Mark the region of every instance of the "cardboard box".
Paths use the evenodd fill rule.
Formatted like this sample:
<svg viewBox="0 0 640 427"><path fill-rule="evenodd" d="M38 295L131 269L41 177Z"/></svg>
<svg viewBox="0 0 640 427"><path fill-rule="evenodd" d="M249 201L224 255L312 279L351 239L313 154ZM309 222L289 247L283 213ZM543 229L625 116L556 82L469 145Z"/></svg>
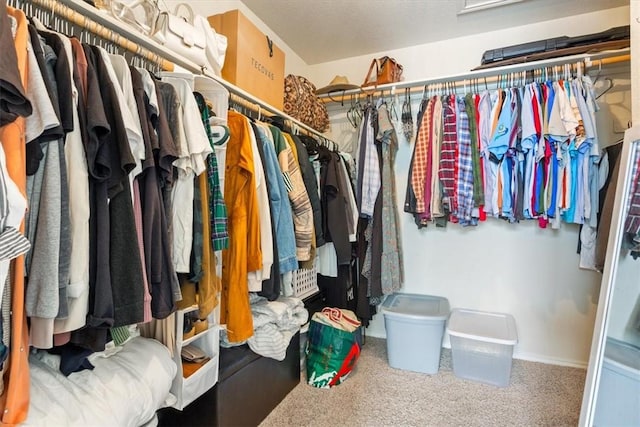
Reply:
<svg viewBox="0 0 640 427"><path fill-rule="evenodd" d="M285 57L284 52L280 49L244 15L238 10L232 10L225 13L207 17L210 24L217 33L225 35L228 40L228 44L224 66L222 70L222 77L229 82L239 87L276 108L282 111L284 96L284 81Z"/></svg>

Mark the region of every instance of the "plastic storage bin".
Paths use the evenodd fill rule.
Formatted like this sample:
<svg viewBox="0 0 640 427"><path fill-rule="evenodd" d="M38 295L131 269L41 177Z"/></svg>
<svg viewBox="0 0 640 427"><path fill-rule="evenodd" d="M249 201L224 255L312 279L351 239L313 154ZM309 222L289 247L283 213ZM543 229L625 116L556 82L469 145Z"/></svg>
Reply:
<svg viewBox="0 0 640 427"><path fill-rule="evenodd" d="M514 318L510 314L486 312L464 309L454 309L451 313L447 328L451 340L453 369L455 376L501 387L509 386L512 361L513 349L517 341L517 332Z"/></svg>
<svg viewBox="0 0 640 427"><path fill-rule="evenodd" d="M628 343L608 337L606 342L600 380L595 409L594 426L640 426L640 348Z"/></svg>
<svg viewBox="0 0 640 427"><path fill-rule="evenodd" d="M446 298L424 295L396 293L387 297L382 305L382 311L384 315L387 340L388 363L391 367L430 374L438 373L440 356L446 320L449 314L449 304Z"/></svg>

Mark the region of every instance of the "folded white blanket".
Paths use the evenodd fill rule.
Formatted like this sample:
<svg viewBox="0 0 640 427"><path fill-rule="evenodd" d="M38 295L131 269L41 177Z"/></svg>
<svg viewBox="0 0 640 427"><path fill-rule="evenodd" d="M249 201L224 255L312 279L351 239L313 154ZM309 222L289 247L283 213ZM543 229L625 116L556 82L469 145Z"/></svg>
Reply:
<svg viewBox="0 0 640 427"><path fill-rule="evenodd" d="M292 337L308 319L308 312L299 298L281 296L275 301L269 301L265 298L252 294L251 303L254 326L254 335L247 342L252 351L265 357L269 357L281 361L285 359L287 348Z"/></svg>
<svg viewBox="0 0 640 427"><path fill-rule="evenodd" d="M59 357L45 352L30 355L30 383L31 387L29 413L24 426L140 426L154 419L156 410L167 405L172 397L169 393L172 381L177 371L176 365L165 346L156 340L140 337L130 339L117 353L107 357L99 357L92 360L95 368L74 373L66 377L59 371Z"/></svg>
<svg viewBox="0 0 640 427"><path fill-rule="evenodd" d="M250 293L250 299L254 329L254 335L246 341L252 351L262 356L271 358L281 361L285 358L287 348L292 337L308 319L308 312L299 298L281 296L275 301L270 301L254 293ZM222 330L220 340L221 346L228 347L240 345L245 343L229 343L225 330Z"/></svg>

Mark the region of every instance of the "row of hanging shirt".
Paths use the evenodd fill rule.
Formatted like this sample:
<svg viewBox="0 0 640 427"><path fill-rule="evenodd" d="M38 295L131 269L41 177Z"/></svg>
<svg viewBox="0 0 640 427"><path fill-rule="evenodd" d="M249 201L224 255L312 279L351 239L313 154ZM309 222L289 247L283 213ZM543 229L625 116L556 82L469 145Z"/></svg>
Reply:
<svg viewBox="0 0 640 427"><path fill-rule="evenodd" d="M197 286L199 314L204 319L218 303L217 293L222 290L222 301L232 319L249 314L248 291L261 292L272 266L266 261L280 255L270 250L272 241L269 197L258 146L267 140L265 148L280 144L273 173L286 189L279 223L288 212L290 233L277 228L281 254L291 248L277 275L297 269L305 261L313 264L316 239L323 239L318 188L308 189L306 183L317 183L304 144L296 137L270 126L261 134L231 132L227 124L228 91L214 98L193 92L190 81L180 74L163 73L160 79L142 68L129 66L125 58L48 29L34 19L27 32L29 80L24 91L34 110L26 118L26 163L28 212L26 234L33 247L26 257L26 311L30 319L31 344L42 349L71 342L97 351L104 347L108 329L167 317L186 301L195 303L193 292L182 293L186 285ZM252 261L263 260L259 268L249 268L231 280L239 263L252 264L238 252L229 250L230 257L222 256L224 271L218 270L213 252L231 248L231 237L247 239L247 235L230 234L227 218L234 214L236 202L248 189L230 188L229 177L249 164L238 165L236 151L241 145L256 174L250 185L261 191L257 242L261 245ZM236 128L253 129L246 117L228 112ZM239 298L230 302L227 288L233 287ZM291 279L282 289L282 293L292 294ZM300 169L309 177L303 184ZM28 242L21 238L21 247L28 248ZM250 336L252 326L243 328Z"/></svg>
<svg viewBox="0 0 640 427"><path fill-rule="evenodd" d="M360 260L358 273L360 281L358 291L364 295L357 299L366 303L357 305L357 314L366 321L376 312L370 307L380 304L384 296L399 290L404 280L403 257L395 183L395 160L398 149L398 142L391 113L386 103L379 99L375 105L370 102L365 105L357 143L357 170L356 195L358 204L360 230L358 250Z"/></svg>
<svg viewBox="0 0 640 427"><path fill-rule="evenodd" d="M491 90L476 94L433 96L423 100L418 115L418 126L408 180L404 211L413 214L419 228L431 223L443 226L449 221L465 226L476 225L490 216L514 222L526 219L538 219L540 227L559 228L562 221L569 223L596 225L598 206L598 161L600 154L596 127L595 114L598 109L595 99L593 82L588 75L571 79L529 83L521 87Z"/></svg>
<svg viewBox="0 0 640 427"><path fill-rule="evenodd" d="M182 298L177 273L190 273L190 257L193 237L189 226L193 223L195 177L210 169L213 149L205 132L193 92L187 80L167 77L161 82L145 69L129 66L125 58L51 30L34 19L28 28L28 61L29 76L26 92L34 111L25 119L27 196L30 207L26 218L26 234L33 246L25 261L26 290L25 307L30 320L30 340L33 347L44 348L70 343L97 351L104 348L108 329L168 317ZM224 230L212 237L212 245L226 247L226 220L223 215ZM215 296L202 302L210 312L216 304ZM218 204L222 203L219 187L214 193ZM211 278L208 289L217 286Z"/></svg>

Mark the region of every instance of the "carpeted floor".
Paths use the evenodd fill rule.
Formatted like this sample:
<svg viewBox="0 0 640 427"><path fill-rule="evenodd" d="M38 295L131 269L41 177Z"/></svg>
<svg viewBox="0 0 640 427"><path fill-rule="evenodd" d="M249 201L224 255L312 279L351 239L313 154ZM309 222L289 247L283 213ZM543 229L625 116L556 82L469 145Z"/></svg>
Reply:
<svg viewBox="0 0 640 427"><path fill-rule="evenodd" d="M510 387L500 388L457 378L452 371L450 350L443 349L439 373L433 376L390 368L387 362L386 340L368 337L354 372L344 383L331 389L318 389L306 384L303 373L301 382L262 423L261 427L308 426L526 426L576 426L578 422L586 371L578 369L517 360L513 361Z"/></svg>

